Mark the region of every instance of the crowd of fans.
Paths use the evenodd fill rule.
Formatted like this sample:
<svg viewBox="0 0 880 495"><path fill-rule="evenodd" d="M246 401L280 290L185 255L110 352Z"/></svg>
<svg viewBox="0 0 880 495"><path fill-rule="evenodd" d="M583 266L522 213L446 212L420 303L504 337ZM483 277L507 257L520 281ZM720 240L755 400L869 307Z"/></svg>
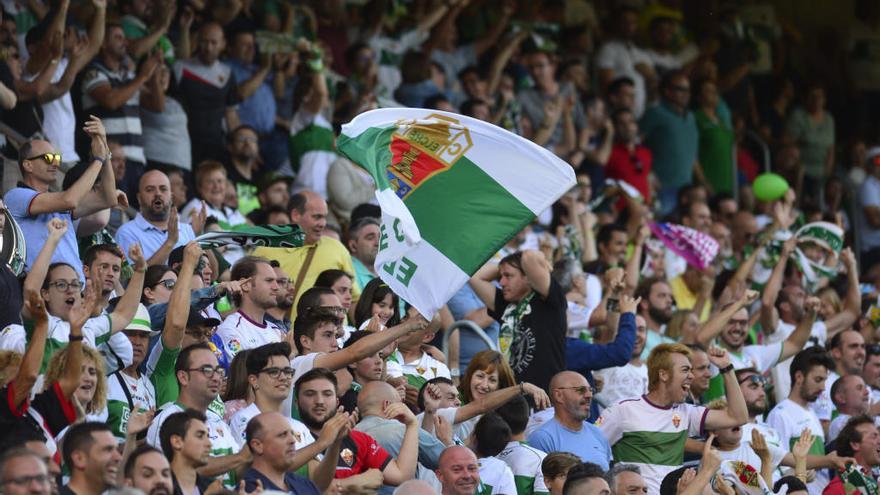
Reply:
<svg viewBox="0 0 880 495"><path fill-rule="evenodd" d="M4 146L0 316L0 493L97 495L109 491L155 495L227 493L517 495L877 494L880 471L880 153L875 115L880 108L880 3L858 1L840 73L851 93L826 95L831 84L803 68L803 35L765 2L697 2L685 11L677 0L322 0L1 0L0 44L0 129ZM375 262L382 234L373 178L334 149L341 126L366 110L404 106L457 113L488 121L546 148L573 166L578 184L503 247L429 321L381 281ZM200 245L197 236L244 226L290 225L302 228L303 247ZM668 239L670 230L701 241L683 246ZM445 336L464 320L486 335L465 329Z"/></svg>

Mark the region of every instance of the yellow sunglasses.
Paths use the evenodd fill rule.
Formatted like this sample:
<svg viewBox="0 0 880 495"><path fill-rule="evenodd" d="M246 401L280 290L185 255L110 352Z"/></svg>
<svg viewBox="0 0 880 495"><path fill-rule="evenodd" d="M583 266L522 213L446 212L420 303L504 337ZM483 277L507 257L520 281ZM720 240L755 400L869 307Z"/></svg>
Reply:
<svg viewBox="0 0 880 495"><path fill-rule="evenodd" d="M41 159L50 164L60 165L62 156L61 153L46 153L27 158L27 160L32 160Z"/></svg>

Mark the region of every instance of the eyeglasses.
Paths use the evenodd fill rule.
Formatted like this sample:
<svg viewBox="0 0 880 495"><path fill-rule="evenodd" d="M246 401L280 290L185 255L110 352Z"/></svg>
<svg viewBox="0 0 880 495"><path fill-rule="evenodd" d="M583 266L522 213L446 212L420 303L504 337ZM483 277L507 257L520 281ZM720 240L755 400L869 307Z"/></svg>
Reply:
<svg viewBox="0 0 880 495"><path fill-rule="evenodd" d="M185 371L198 371L202 373L205 377L209 379L213 378L215 374L218 374L220 378L224 378L226 374L224 367L218 366L216 368L206 365L201 367L188 369Z"/></svg>
<svg viewBox="0 0 880 495"><path fill-rule="evenodd" d="M207 330L186 330L185 333L196 339L210 339L213 335L215 331L215 326Z"/></svg>
<svg viewBox="0 0 880 495"><path fill-rule="evenodd" d="M866 345L866 354L870 356L872 355L876 355L880 354L880 344L869 344L871 345Z"/></svg>
<svg viewBox="0 0 880 495"><path fill-rule="evenodd" d="M275 379L279 378L283 374L287 378L293 378L295 371L292 367L286 367L282 368L276 367L270 367L262 370L258 373L263 373L267 374L271 378Z"/></svg>
<svg viewBox="0 0 880 495"><path fill-rule="evenodd" d="M325 309L338 314L345 314L345 308L341 306L323 306L320 308Z"/></svg>
<svg viewBox="0 0 880 495"><path fill-rule="evenodd" d="M157 283L156 286L162 285L163 286L167 289L171 290L175 287L176 283L176 280L168 279L164 280L162 280Z"/></svg>
<svg viewBox="0 0 880 495"><path fill-rule="evenodd" d="M49 286L57 289L62 292L66 292L69 288L80 289L83 287L83 283L79 280L74 280L68 281L62 280L58 280L48 284Z"/></svg>
<svg viewBox="0 0 880 495"><path fill-rule="evenodd" d="M555 387L559 390L564 390L568 389L573 390L580 395L584 395L588 390L592 394L596 394L596 389L591 386L572 386L568 387Z"/></svg>
<svg viewBox="0 0 880 495"><path fill-rule="evenodd" d="M27 158L26 160L32 160L41 159L45 161L46 163L51 164L60 165L61 161L62 155L61 153L46 153Z"/></svg>
<svg viewBox="0 0 880 495"><path fill-rule="evenodd" d="M241 143L257 143L259 139L255 138L248 137L240 136L242 137L237 137L234 142Z"/></svg>
<svg viewBox="0 0 880 495"><path fill-rule="evenodd" d="M738 383L743 384L741 383L749 382L761 386L765 386L766 381L762 375L753 374L741 379Z"/></svg>
<svg viewBox="0 0 880 495"><path fill-rule="evenodd" d="M45 485L49 483L51 479L49 475L43 474L39 474L41 475L23 476L13 478L3 481L0 485L5 485L12 484L20 486L27 486L32 483L36 482L41 485Z"/></svg>

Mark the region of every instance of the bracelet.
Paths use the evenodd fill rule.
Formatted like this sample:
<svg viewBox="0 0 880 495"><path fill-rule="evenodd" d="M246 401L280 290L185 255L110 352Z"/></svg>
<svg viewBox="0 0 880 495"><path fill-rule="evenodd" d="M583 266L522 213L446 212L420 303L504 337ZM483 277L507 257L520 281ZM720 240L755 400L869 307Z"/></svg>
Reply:
<svg viewBox="0 0 880 495"><path fill-rule="evenodd" d="M81 335L69 335L69 342L73 342L82 341L84 340L84 337Z"/></svg>
<svg viewBox="0 0 880 495"><path fill-rule="evenodd" d="M729 365L719 370L719 374L724 374L726 373L734 370L734 366L733 364L729 364Z"/></svg>

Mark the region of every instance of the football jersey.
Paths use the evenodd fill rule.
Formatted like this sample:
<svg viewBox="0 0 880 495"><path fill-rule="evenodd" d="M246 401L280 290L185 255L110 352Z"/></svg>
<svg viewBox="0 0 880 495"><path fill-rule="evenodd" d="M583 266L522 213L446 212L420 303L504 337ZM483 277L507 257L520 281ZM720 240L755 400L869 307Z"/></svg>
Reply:
<svg viewBox="0 0 880 495"><path fill-rule="evenodd" d="M596 423L611 445L614 461L621 463L630 463L639 466L651 494L658 494L662 480L670 472L678 468L683 464L685 442L689 436L701 436L709 410L705 407L682 403L664 407L651 403L645 395L639 398L623 400L604 411Z"/></svg>
<svg viewBox="0 0 880 495"><path fill-rule="evenodd" d="M451 378L448 367L443 363L435 359L424 351L418 360L408 363L404 363L404 358L398 349L388 357L388 367L392 369L392 361L397 364L400 374L407 378L408 383L413 386L420 389L426 382L434 378L439 377ZM389 369L388 375L394 376Z"/></svg>
<svg viewBox="0 0 880 495"><path fill-rule="evenodd" d="M817 456L825 455L824 445L825 441L823 428L816 414L809 408L803 407L787 398L775 406L767 416L766 424L777 431L783 447L786 451L790 451L792 446L797 442L803 430L808 427L814 436L814 441L808 453ZM811 494L822 493L829 480L825 469L816 471L816 479L807 485Z"/></svg>
<svg viewBox="0 0 880 495"><path fill-rule="evenodd" d="M267 344L282 341L282 335L275 326L267 323L256 323L239 310L225 318L216 332L221 338L227 353L231 359L241 350L252 349Z"/></svg>
<svg viewBox="0 0 880 495"><path fill-rule="evenodd" d="M783 351L784 344L781 342L765 345L751 345L743 347L739 354L728 350L728 355L735 370L750 368L756 369L759 373L763 374L772 368L778 363ZM710 380L710 387L704 395L704 400L707 402L724 396L723 376L718 373L716 368L712 366L713 376Z"/></svg>
<svg viewBox="0 0 880 495"><path fill-rule="evenodd" d="M510 441L503 451L495 457L507 464L513 475L517 495L533 495L548 494L549 490L545 485L541 465L547 454L522 442L516 441Z"/></svg>
<svg viewBox="0 0 880 495"><path fill-rule="evenodd" d="M132 410L131 405L142 410L156 409L156 393L153 385L144 373L136 379L123 372L117 372L107 377L107 386L108 390L107 403L108 417L107 421L115 437L122 442L125 438L127 433L127 423Z"/></svg>
<svg viewBox="0 0 880 495"><path fill-rule="evenodd" d="M494 457L485 457L478 460L480 467L479 469L480 481L475 495L512 495L517 494L517 489L511 469L502 461Z"/></svg>
<svg viewBox="0 0 880 495"><path fill-rule="evenodd" d="M249 421L254 417L261 413L255 402L238 411L231 417L229 422L232 432L238 437L241 444L244 445L246 438L246 428ZM295 441L295 446L297 450L304 448L314 442L313 438L308 428L301 422L292 418L288 418L290 423Z"/></svg>

